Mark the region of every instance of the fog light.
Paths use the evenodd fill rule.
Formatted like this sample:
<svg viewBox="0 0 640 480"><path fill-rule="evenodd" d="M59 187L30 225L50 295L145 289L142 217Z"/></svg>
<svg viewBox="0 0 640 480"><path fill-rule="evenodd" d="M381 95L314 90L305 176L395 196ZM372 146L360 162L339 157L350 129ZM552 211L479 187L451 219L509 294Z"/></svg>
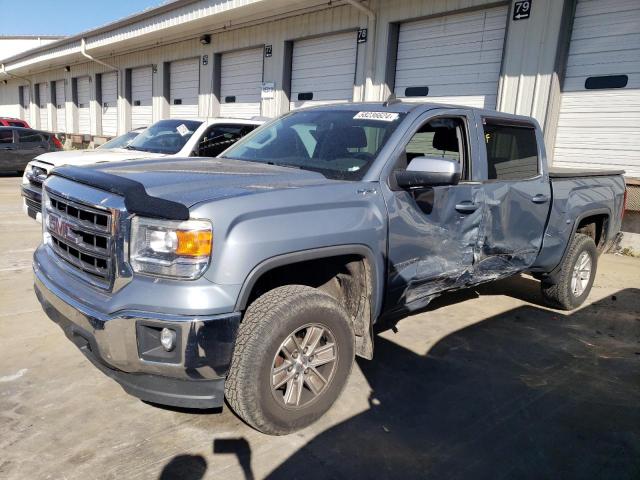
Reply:
<svg viewBox="0 0 640 480"><path fill-rule="evenodd" d="M176 338L176 331L166 328L162 328L160 340L163 347L167 352L171 351L175 348Z"/></svg>

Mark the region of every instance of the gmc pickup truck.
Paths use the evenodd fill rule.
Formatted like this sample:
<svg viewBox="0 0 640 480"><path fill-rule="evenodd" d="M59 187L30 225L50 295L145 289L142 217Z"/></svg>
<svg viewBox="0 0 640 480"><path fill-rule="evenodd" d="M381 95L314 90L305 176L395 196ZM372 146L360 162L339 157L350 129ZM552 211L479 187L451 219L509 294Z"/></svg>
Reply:
<svg viewBox="0 0 640 480"><path fill-rule="evenodd" d="M490 111L433 104L411 104L392 101L324 106L292 112L255 130L215 158L163 159L55 169L43 185L43 243L34 254L35 290L44 310L95 365L133 395L152 403L195 408L222 407L225 396L231 408L251 426L270 434L287 434L312 423L332 405L344 386L356 355L371 359L374 351L372 325L384 316L401 316L423 308L438 295L527 271L541 281L543 298L554 307L573 310L585 301L594 280L599 253L613 240L620 227L626 189L621 171L549 171L541 131L534 119Z"/></svg>

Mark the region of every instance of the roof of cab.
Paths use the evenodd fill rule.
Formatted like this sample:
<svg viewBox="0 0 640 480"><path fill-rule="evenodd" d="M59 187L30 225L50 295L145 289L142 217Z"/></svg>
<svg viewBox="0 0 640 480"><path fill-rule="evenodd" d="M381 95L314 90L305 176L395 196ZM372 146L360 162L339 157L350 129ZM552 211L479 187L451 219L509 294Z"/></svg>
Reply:
<svg viewBox="0 0 640 480"><path fill-rule="evenodd" d="M463 109L476 111L483 116L490 117L508 119L515 121L531 123L536 123L534 118L493 110L459 105L444 104L427 102L406 102L399 99L394 99L388 102L356 102L328 104L304 108L305 111L325 111L329 110L334 111L338 110L353 111L375 111L397 113L407 113L415 111L419 113L435 109Z"/></svg>

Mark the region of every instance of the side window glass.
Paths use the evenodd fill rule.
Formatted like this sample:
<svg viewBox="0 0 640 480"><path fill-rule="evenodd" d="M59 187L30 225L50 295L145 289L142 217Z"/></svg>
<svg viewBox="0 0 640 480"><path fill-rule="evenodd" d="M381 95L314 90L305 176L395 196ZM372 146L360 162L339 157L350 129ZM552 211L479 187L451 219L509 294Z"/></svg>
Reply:
<svg viewBox="0 0 640 480"><path fill-rule="evenodd" d="M460 163L463 173L463 178L467 178L465 164L465 148L466 143L465 124L462 118L436 118L424 124L413 136L405 148L407 167L414 158L424 156L434 158L442 158L456 161Z"/></svg>
<svg viewBox="0 0 640 480"><path fill-rule="evenodd" d="M255 128L254 126L238 125L214 125L206 131L199 143L197 155L204 157L214 157L218 155L238 140Z"/></svg>
<svg viewBox="0 0 640 480"><path fill-rule="evenodd" d="M12 130L0 130L0 144L9 144L13 143L13 134Z"/></svg>
<svg viewBox="0 0 640 480"><path fill-rule="evenodd" d="M538 175L539 171L537 142L534 127L495 124L487 120L484 126L484 134L487 156L488 180L519 180L532 178Z"/></svg>
<svg viewBox="0 0 640 480"><path fill-rule="evenodd" d="M39 133L27 130L28 131L18 131L18 143L33 143L40 142L44 141L43 135L39 134Z"/></svg>

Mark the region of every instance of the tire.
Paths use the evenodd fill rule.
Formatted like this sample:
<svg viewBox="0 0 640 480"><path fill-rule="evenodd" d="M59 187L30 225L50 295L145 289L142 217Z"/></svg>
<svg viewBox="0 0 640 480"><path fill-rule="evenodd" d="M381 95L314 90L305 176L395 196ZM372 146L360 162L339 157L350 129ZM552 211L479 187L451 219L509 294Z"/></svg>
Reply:
<svg viewBox="0 0 640 480"><path fill-rule="evenodd" d="M561 264L560 272L554 283L547 281L543 281L541 285L543 297L547 306L564 310L572 310L578 307L585 301L589 294L593 284L597 267L598 252L595 243L591 237L580 233L576 233ZM585 283L581 281L583 285L576 291L572 282L576 267L578 262L584 262L585 255L590 259L590 269ZM583 279L586 274L583 269Z"/></svg>
<svg viewBox="0 0 640 480"><path fill-rule="evenodd" d="M353 365L355 338L350 320L346 312L334 298L314 288L298 285L290 285L271 290L258 298L248 308L239 329L229 374L225 384L225 396L232 409L249 425L266 434L279 435L290 433L310 425L328 410L342 391ZM304 353L300 349L307 343L310 347L315 343L317 347ZM271 388L283 380L287 381L278 389ZM272 382L274 372L278 372L277 381ZM336 356L334 362L326 361L332 355ZM312 352L317 352L318 356L313 358Z"/></svg>

